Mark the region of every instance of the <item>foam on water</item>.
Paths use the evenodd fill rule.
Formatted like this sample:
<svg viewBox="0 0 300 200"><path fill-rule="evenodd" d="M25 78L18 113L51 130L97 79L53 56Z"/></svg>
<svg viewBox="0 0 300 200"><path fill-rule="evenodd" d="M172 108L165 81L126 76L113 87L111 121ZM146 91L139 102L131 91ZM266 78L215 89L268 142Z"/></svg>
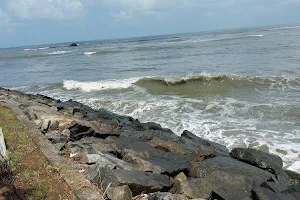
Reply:
<svg viewBox="0 0 300 200"><path fill-rule="evenodd" d="M51 48L49 47L41 47L37 49L42 50L43 50Z"/></svg>
<svg viewBox="0 0 300 200"><path fill-rule="evenodd" d="M47 53L47 55L59 55L69 53L72 51L54 51L50 53Z"/></svg>
<svg viewBox="0 0 300 200"><path fill-rule="evenodd" d="M84 55L89 55L96 54L98 52L84 52Z"/></svg>
<svg viewBox="0 0 300 200"><path fill-rule="evenodd" d="M131 79L115 80L109 80L93 82L82 82L71 80L65 80L63 83L63 87L68 90L80 90L85 92L96 91L106 90L115 89L125 89L133 86L133 84L139 79L137 78L129 78Z"/></svg>
<svg viewBox="0 0 300 200"><path fill-rule="evenodd" d="M261 37L265 36L261 34L259 35L248 35L251 37Z"/></svg>

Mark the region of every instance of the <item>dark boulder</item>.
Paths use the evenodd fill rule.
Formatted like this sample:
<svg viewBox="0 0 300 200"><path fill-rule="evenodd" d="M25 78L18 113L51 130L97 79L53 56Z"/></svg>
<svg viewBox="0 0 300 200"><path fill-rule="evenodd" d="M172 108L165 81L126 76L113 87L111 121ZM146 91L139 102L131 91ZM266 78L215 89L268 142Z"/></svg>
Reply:
<svg viewBox="0 0 300 200"><path fill-rule="evenodd" d="M160 191L168 191L171 186L174 180L168 176L164 175L145 172L128 171L120 169L116 169L100 168L98 173L99 175L98 181L91 180L105 188L111 183L111 187L115 187L123 185L128 185L134 196L143 193L150 193Z"/></svg>
<svg viewBox="0 0 300 200"><path fill-rule="evenodd" d="M245 162L258 167L262 169L270 171L271 173L275 173L275 171L282 168L283 164L282 159L278 156L266 153L255 149L247 148L236 148L232 150L230 154L232 157L244 162Z"/></svg>
<svg viewBox="0 0 300 200"><path fill-rule="evenodd" d="M229 156L229 150L224 146L220 144L206 140L202 138L198 137L192 133L186 130L181 134L182 142L187 143L188 143L199 146L205 146L212 147L215 151L216 155L223 156Z"/></svg>
<svg viewBox="0 0 300 200"><path fill-rule="evenodd" d="M166 152L160 149L157 149L150 145L146 143L137 141L133 143L131 139L112 137L107 138L107 140L111 140L117 145L119 153L123 159L127 159L127 162L131 162L134 164L140 164L140 167L143 167L142 160L148 162L146 163L151 163L152 166L156 166L160 168L160 173L169 175L173 176L177 174L182 171L189 173L190 164L187 156L177 153L170 152Z"/></svg>
<svg viewBox="0 0 300 200"><path fill-rule="evenodd" d="M68 46L73 47L79 46L75 43L73 43Z"/></svg>

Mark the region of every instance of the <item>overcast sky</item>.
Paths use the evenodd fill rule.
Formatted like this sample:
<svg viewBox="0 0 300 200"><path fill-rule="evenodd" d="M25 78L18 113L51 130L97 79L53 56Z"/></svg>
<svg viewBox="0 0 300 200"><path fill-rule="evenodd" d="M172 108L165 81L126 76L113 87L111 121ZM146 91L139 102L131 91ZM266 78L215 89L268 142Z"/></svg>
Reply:
<svg viewBox="0 0 300 200"><path fill-rule="evenodd" d="M128 37L152 35L210 30L243 27L279 24L300 23L300 0L0 0L0 47L6 47L72 41L77 41Z"/></svg>

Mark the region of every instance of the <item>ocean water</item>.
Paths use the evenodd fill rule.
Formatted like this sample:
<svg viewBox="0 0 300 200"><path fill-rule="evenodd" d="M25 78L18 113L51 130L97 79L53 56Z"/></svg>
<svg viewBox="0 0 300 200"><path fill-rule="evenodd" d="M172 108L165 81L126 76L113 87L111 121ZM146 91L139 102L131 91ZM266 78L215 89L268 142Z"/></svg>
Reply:
<svg viewBox="0 0 300 200"><path fill-rule="evenodd" d="M95 108L106 108L117 113L139 118L142 122L153 121L157 122L179 134L184 130L189 130L201 137L226 145L230 149L237 147L268 147L269 151L282 157L287 168L300 171L300 25L285 25L281 26L250 28L157 36L111 40L78 42L79 47L68 47L69 43L53 44L4 49L0 49L0 86L19 90L29 93L39 93L63 100L73 99Z"/></svg>

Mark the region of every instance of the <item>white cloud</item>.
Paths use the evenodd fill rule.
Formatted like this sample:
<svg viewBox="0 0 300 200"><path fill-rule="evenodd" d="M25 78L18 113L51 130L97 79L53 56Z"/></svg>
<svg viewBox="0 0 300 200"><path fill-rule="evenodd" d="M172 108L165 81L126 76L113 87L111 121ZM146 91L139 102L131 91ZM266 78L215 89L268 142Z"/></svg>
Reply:
<svg viewBox="0 0 300 200"><path fill-rule="evenodd" d="M8 9L13 12L15 16L21 19L39 20L40 19L68 19L75 18L83 14L84 8L83 4L82 4L81 0L10 0L6 3L8 3Z"/></svg>
<svg viewBox="0 0 300 200"><path fill-rule="evenodd" d="M110 12L110 15L117 21L125 21L130 19L134 16L131 15L133 14L132 11L126 11L122 10L118 12Z"/></svg>
<svg viewBox="0 0 300 200"><path fill-rule="evenodd" d="M7 26L9 23L9 17L7 13L5 12L0 8L0 27Z"/></svg>

